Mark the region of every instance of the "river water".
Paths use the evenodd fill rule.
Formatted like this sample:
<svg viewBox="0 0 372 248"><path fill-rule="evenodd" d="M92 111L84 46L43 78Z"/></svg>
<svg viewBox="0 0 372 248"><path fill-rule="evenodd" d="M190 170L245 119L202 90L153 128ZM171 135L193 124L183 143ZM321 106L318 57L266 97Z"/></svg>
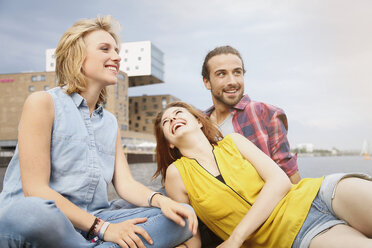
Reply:
<svg viewBox="0 0 372 248"><path fill-rule="evenodd" d="M333 173L344 172L362 172L367 174L372 175L372 160L366 160L361 156L332 156L328 157L298 157L298 162L299 172L302 178L307 177L318 177L329 174Z"/></svg>

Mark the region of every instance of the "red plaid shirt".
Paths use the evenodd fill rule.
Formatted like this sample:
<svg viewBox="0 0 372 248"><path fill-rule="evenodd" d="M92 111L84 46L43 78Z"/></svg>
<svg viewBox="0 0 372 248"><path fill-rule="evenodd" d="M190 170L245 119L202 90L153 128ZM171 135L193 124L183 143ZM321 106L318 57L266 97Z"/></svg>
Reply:
<svg viewBox="0 0 372 248"><path fill-rule="evenodd" d="M273 159L285 172L289 177L298 171L297 160L297 156L290 153L290 148L287 136L288 125L286 116L283 110L271 105L259 102L251 101L248 95L245 95L240 102L230 109L230 111L233 115L232 121L235 132L242 134L246 137L265 153ZM214 105L205 111L206 115L210 115L214 109Z"/></svg>

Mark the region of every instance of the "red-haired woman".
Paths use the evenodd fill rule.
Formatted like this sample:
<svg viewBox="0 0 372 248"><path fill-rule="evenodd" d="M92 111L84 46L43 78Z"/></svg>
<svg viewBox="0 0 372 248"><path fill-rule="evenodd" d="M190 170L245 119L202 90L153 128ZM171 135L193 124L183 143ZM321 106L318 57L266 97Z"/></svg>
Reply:
<svg viewBox="0 0 372 248"><path fill-rule="evenodd" d="M372 247L372 183L369 175L359 174L334 174L320 178L309 178L301 180L298 184L292 185L284 172L268 157L243 136L235 133L222 138L220 132L204 115L185 103L177 102L171 104L157 116L155 124L157 143L158 168L156 175L162 174L167 194L179 202L189 203L194 209L198 216L211 230L225 241L217 247L248 247L252 248L265 247L277 248L300 247L318 248L323 247ZM199 234L185 243L190 247L201 247Z"/></svg>

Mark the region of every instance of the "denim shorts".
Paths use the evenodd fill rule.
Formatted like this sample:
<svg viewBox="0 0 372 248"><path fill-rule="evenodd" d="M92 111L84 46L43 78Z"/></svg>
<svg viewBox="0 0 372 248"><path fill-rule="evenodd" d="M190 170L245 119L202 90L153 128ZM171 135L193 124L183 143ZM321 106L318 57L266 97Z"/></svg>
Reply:
<svg viewBox="0 0 372 248"><path fill-rule="evenodd" d="M332 200L334 197L337 184L342 179L350 177L356 177L368 180L372 180L369 175L361 173L338 173L326 176L323 181L319 191L312 204L309 212L304 222L292 245L292 248L308 248L312 239L319 234L327 230L336 225L341 224L345 224L347 225L346 221L339 219L335 214L332 208Z"/></svg>

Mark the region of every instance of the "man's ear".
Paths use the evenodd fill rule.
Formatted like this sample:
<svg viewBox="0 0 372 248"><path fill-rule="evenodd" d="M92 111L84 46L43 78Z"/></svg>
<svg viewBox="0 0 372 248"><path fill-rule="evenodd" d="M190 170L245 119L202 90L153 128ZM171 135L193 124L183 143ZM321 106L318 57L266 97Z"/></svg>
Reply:
<svg viewBox="0 0 372 248"><path fill-rule="evenodd" d="M210 81L206 78L203 77L203 81L205 86L208 90L212 90L211 89Z"/></svg>

